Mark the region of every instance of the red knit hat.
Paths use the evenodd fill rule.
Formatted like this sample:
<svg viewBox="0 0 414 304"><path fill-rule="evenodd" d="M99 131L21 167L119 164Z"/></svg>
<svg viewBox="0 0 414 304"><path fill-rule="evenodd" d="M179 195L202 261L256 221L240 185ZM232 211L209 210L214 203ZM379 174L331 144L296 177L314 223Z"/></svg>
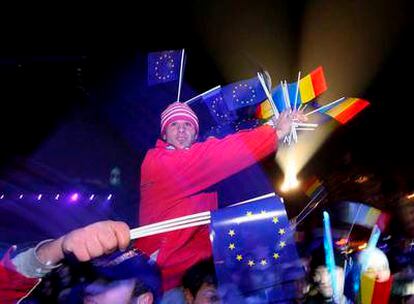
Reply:
<svg viewBox="0 0 414 304"><path fill-rule="evenodd" d="M199 130L199 123L197 115L195 113L187 104L179 102L174 102L167 107L161 114L161 135L164 135L166 130L167 126L173 122L179 120L185 120L193 124L197 134Z"/></svg>

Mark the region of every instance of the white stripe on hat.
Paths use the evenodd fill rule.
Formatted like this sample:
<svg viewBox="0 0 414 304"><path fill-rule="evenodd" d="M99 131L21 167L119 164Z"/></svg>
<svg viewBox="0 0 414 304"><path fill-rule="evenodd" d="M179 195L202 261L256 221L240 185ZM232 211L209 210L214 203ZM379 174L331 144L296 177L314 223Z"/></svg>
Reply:
<svg viewBox="0 0 414 304"><path fill-rule="evenodd" d="M190 121L194 126L197 132L199 128L198 118L197 116L188 105L175 102L177 103L170 104L161 114L161 133L164 133L165 129L169 123L181 119Z"/></svg>
<svg viewBox="0 0 414 304"><path fill-rule="evenodd" d="M171 111L170 111L161 117L162 122L164 120L165 120L174 115L181 115L188 116L197 121L199 121L198 120L197 116L193 113L187 110L176 109Z"/></svg>

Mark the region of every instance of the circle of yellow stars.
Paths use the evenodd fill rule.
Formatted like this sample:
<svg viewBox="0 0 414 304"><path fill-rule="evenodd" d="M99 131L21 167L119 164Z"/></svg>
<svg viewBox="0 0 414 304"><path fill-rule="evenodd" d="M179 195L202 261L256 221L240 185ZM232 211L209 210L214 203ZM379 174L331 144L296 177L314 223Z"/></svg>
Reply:
<svg viewBox="0 0 414 304"><path fill-rule="evenodd" d="M237 122L235 126L235 128L236 132L240 131L241 125L242 127L244 123L251 123L250 127L245 129L250 129L258 127L260 125L259 120L248 118L250 119L242 119L242 120Z"/></svg>
<svg viewBox="0 0 414 304"><path fill-rule="evenodd" d="M245 83L244 84L240 83L239 84L233 87L232 94L233 100L234 98L236 102L240 102L242 104L248 104L253 103L256 97L256 93L255 90L252 86ZM238 96L238 91L243 90L245 90L248 89L251 95L250 94L250 98L247 98L240 101L239 97Z"/></svg>
<svg viewBox="0 0 414 304"><path fill-rule="evenodd" d="M172 75L174 71L173 70L175 66L175 62L173 57L171 56L171 52L163 52L158 58L158 59L155 63L155 68L154 66L155 72L155 77L157 77L159 81L160 80L169 80ZM161 71L161 68L165 66L168 70L166 75L165 71Z"/></svg>
<svg viewBox="0 0 414 304"><path fill-rule="evenodd" d="M256 261L252 259L248 259L246 263L248 267L253 267L257 265ZM264 266L268 265L269 261L267 259L263 258L257 261L259 265ZM230 242L228 246L229 251L234 251L236 250L236 246L235 242ZM234 238L236 235L236 230L234 229L229 229L228 234L230 238ZM287 246L285 241L279 241L277 245L278 249L282 249ZM235 259L239 262L243 262L244 258L242 254L241 253L237 253ZM280 252L274 252L272 255L272 259L275 261L279 259L280 257ZM285 228L279 228L277 233L281 236L285 234L286 232ZM275 216L271 218L274 224L278 224L279 222L279 217ZM246 213L246 217L251 217L254 215L252 211L247 211ZM262 210L259 215L266 215L268 211Z"/></svg>
<svg viewBox="0 0 414 304"><path fill-rule="evenodd" d="M223 97L219 96L218 96L214 98L211 103L211 109L214 114L219 118L224 119L224 120L229 118L227 113L225 112L219 112L219 104L223 102Z"/></svg>

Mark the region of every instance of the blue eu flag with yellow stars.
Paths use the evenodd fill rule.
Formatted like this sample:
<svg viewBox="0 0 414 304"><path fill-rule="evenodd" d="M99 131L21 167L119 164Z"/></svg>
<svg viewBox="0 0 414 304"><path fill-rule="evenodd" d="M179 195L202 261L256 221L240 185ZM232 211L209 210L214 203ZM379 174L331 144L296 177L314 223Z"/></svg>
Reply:
<svg viewBox="0 0 414 304"><path fill-rule="evenodd" d="M265 100L266 99L266 95L264 91L258 78L256 77L250 79L244 80L229 84L222 88L223 96L229 110L236 110L240 108L257 104Z"/></svg>
<svg viewBox="0 0 414 304"><path fill-rule="evenodd" d="M282 202L276 195L252 202L221 209L211 213L210 237L212 244L214 260L219 286L224 294L237 293L244 298L255 303L287 303L301 297L298 283L304 276L304 271L298 256L294 240L294 232L290 227L286 212ZM226 302L232 302L231 296Z"/></svg>
<svg viewBox="0 0 414 304"><path fill-rule="evenodd" d="M202 97L204 103L208 108L213 118L217 124L221 125L225 125L230 123L234 121L237 117L235 111L230 111L227 106L224 99L221 89L215 91Z"/></svg>
<svg viewBox="0 0 414 304"><path fill-rule="evenodd" d="M181 59L182 50L168 50L170 51L154 52L148 54L148 85L153 85L178 80L180 71Z"/></svg>

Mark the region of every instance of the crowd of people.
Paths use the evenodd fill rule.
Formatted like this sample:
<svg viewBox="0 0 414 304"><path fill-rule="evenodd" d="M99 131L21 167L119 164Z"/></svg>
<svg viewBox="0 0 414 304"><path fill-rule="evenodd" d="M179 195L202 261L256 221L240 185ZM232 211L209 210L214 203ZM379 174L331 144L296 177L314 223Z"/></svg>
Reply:
<svg viewBox="0 0 414 304"><path fill-rule="evenodd" d="M3 257L0 267L0 302L8 304L20 301L28 303L53 303L172 303L262 303L238 293L237 288L220 286L215 272L208 226L192 227L142 238L131 244L130 229L124 222L104 221L77 229L57 239L43 241L33 248L23 250L12 247ZM292 123L305 121L306 117L300 112L284 112L270 123L253 129L241 131L221 139L210 138L203 142L196 142L199 131L199 119L188 105L176 102L169 105L161 114L161 135L154 148L149 150L142 164L140 189L141 195L139 218L140 226L218 208L218 196L216 192L209 190L211 186L275 153L279 142L291 131ZM412 302L414 285L414 243L413 221L414 203L410 201L402 205L406 231L403 239L407 242L401 252L406 260L397 271L391 268L384 253L382 259L387 261L379 264L362 262L357 258L351 259L338 252L335 259L337 267L334 285L321 248L305 257L303 265L307 276L297 284L300 289L296 303L354 303L356 295L346 289L353 269L360 265L375 284L388 282L389 292L383 291L383 300ZM368 261L374 261L381 250L376 249L365 253L369 255ZM52 282L51 277L60 282L53 288L47 288L46 282ZM379 285L384 291L387 285ZM358 298L363 290L360 286ZM361 282L354 278L353 283Z"/></svg>

